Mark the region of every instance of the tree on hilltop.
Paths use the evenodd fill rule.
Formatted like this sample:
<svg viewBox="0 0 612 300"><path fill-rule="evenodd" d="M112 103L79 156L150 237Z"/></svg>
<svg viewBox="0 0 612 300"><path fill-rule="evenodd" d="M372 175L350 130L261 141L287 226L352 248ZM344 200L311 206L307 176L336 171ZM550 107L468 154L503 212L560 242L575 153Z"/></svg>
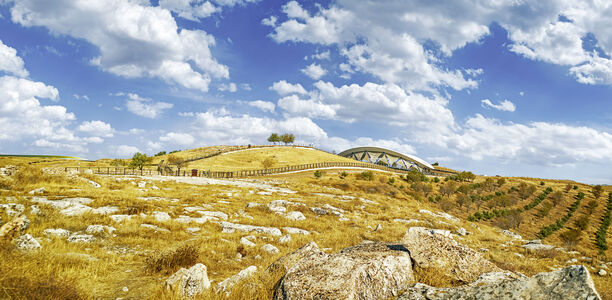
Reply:
<svg viewBox="0 0 612 300"><path fill-rule="evenodd" d="M281 139L277 133L272 133L268 139L267 140L268 142L276 144L276 143L281 141Z"/></svg>
<svg viewBox="0 0 612 300"><path fill-rule="evenodd" d="M187 161L175 155L170 155L168 158L168 163L177 167L177 172L180 173L180 169L184 167L187 167L188 163Z"/></svg>
<svg viewBox="0 0 612 300"><path fill-rule="evenodd" d="M291 144L293 143L295 139L294 135L289 133L286 133L282 135L281 134L280 138L282 142L286 145L291 143Z"/></svg>

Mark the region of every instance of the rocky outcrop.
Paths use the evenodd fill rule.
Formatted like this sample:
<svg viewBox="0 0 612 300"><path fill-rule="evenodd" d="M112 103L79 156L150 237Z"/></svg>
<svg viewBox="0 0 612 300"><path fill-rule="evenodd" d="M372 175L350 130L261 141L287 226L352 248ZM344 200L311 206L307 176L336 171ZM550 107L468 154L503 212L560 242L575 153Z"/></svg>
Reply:
<svg viewBox="0 0 612 300"><path fill-rule="evenodd" d="M554 246L541 243L541 240L537 239L529 241L525 244L522 247L529 250L537 250L535 251L542 250L551 250L555 248Z"/></svg>
<svg viewBox="0 0 612 300"><path fill-rule="evenodd" d="M29 234L25 234L14 240L15 247L20 250L25 251L31 251L40 249L41 247L40 243L30 235Z"/></svg>
<svg viewBox="0 0 612 300"><path fill-rule="evenodd" d="M408 251L403 245L374 242L370 242L347 248L335 254L329 254L319 251L314 243L309 244L288 256L293 258L277 264L276 268L287 265L292 261L296 261L295 265L289 268L276 287L274 299L383 299L397 296L414 283L414 277L412 272L410 255Z"/></svg>
<svg viewBox="0 0 612 300"><path fill-rule="evenodd" d="M0 239L10 240L9 241L18 236L29 227L30 222L25 215L22 215L8 222L0 227Z"/></svg>
<svg viewBox="0 0 612 300"><path fill-rule="evenodd" d="M424 271L431 272L437 272L439 276L443 276L451 281L456 282L469 283L475 281L481 274L489 272L497 272L502 271L492 263L485 259L477 252L465 246L459 244L450 237L450 233L446 231L442 233L421 227L410 227L400 242L410 251L410 255L417 267L424 269L432 269Z"/></svg>
<svg viewBox="0 0 612 300"><path fill-rule="evenodd" d="M233 286L254 274L257 270L257 266L249 266L249 267L243 270L242 270L237 274L221 282L217 285L217 292L225 292L228 296Z"/></svg>
<svg viewBox="0 0 612 300"><path fill-rule="evenodd" d="M601 299L595 288L588 270L583 266L569 266L564 269L552 272L538 274L532 277L513 278L503 273L492 273L484 274L476 281L469 285L453 288L437 288L418 283L413 287L408 289L398 300L463 299L547 299L555 300L570 299Z"/></svg>
<svg viewBox="0 0 612 300"><path fill-rule="evenodd" d="M200 294L206 289L210 288L210 282L207 275L207 269L205 265L199 263L188 269L182 268L180 269L166 280L166 289L174 293L180 298L192 298Z"/></svg>
<svg viewBox="0 0 612 300"><path fill-rule="evenodd" d="M268 227L249 225L238 224L227 222L221 222L222 232L227 233L232 233L237 230L244 232L254 232L272 235L275 236L281 236L282 234L278 228Z"/></svg>

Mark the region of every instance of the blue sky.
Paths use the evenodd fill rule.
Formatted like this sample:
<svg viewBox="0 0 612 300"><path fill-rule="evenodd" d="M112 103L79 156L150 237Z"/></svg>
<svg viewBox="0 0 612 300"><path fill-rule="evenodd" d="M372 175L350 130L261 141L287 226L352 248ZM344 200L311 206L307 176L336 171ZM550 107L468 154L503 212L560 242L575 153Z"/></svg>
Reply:
<svg viewBox="0 0 612 300"><path fill-rule="evenodd" d="M604 1L446 1L372 1L142 0L56 1L34 0L0 0L0 152L15 154L69 154L87 158L128 157L136 151L150 153L220 144L261 144L271 132L294 132L297 142L339 152L354 146L376 145L415 155L460 170L470 170L479 174L573 179L590 183L612 183L612 3Z"/></svg>

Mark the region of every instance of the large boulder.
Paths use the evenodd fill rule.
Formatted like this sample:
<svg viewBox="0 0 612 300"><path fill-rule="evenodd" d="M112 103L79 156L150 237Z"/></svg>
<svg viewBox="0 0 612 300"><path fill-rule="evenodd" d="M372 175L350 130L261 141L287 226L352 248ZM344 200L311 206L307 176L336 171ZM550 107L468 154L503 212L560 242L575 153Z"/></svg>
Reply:
<svg viewBox="0 0 612 300"><path fill-rule="evenodd" d="M518 278L501 273L492 273L484 274L476 281L469 285L453 288L437 288L418 283L400 296L397 300L469 299L549 299L553 300L572 299L588 299L592 300L601 299L595 288L588 270L583 266L569 266L564 269L552 272L538 274L532 277L522 277Z"/></svg>
<svg viewBox="0 0 612 300"><path fill-rule="evenodd" d="M237 274L219 283L216 290L217 293L221 292L225 292L228 297L232 288L237 284L254 274L257 270L257 266L250 266L247 268L242 270Z"/></svg>
<svg viewBox="0 0 612 300"><path fill-rule="evenodd" d="M469 283L475 281L481 274L489 272L497 272L502 271L492 263L484 258L477 252L465 246L459 244L447 234L441 234L434 230L421 227L410 227L400 242L408 249L416 267L424 269L424 272L434 272L450 281L458 283Z"/></svg>
<svg viewBox="0 0 612 300"><path fill-rule="evenodd" d="M199 263L188 269L182 268L180 269L166 280L166 288L180 298L192 298L202 293L206 289L210 289L210 282L207 275L207 267L200 263Z"/></svg>
<svg viewBox="0 0 612 300"><path fill-rule="evenodd" d="M293 252L280 258L265 269L265 274L269 276L273 276L276 274L281 276L286 273L289 268L290 268L298 262L303 259L310 256L321 252L316 243L314 242L310 242Z"/></svg>
<svg viewBox="0 0 612 300"><path fill-rule="evenodd" d="M30 235L29 234L25 234L14 240L15 246L18 249L24 251L31 251L40 249L41 247L40 243Z"/></svg>
<svg viewBox="0 0 612 300"><path fill-rule="evenodd" d="M367 242L352 247L346 248L335 254L327 254L316 249L316 245L311 245L300 252L312 253L296 262L281 279L276 288L274 297L276 299L384 299L397 296L414 283L414 277L412 272L410 255L408 251L403 245L374 242Z"/></svg>

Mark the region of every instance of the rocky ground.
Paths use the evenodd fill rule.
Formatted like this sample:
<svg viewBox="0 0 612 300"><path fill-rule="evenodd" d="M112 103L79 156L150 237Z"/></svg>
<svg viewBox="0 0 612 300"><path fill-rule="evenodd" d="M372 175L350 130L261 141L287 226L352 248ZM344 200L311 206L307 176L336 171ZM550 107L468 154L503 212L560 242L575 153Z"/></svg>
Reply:
<svg viewBox="0 0 612 300"><path fill-rule="evenodd" d="M47 286L56 290L43 290L38 292L70 298L75 295L85 298L172 298L351 299L465 299L497 298L520 299L598 299L609 296L596 290L609 291L611 262L604 257L592 257L535 240L527 241L515 233L465 221L407 197L391 193L387 187L374 191L368 188L381 183L368 183L365 189L344 190L333 187L311 177L288 180L214 180L190 178L48 174L30 183L18 182L19 177L12 172L3 176L8 188L0 191L0 238L5 259L0 265L0 291L10 298L37 298L36 290L30 286ZM361 182L351 179L357 187Z"/></svg>

